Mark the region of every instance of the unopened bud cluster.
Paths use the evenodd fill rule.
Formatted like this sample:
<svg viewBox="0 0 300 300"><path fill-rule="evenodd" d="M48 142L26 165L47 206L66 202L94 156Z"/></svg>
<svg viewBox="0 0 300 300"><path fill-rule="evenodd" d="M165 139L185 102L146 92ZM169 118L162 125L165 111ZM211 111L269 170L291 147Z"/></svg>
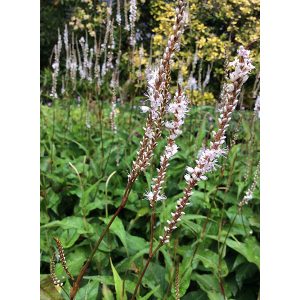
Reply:
<svg viewBox="0 0 300 300"><path fill-rule="evenodd" d="M67 264L64 253L64 250L62 245L59 239L58 238L54 238L55 242L56 242L59 254L60 261L63 267L63 268L68 276L73 280L73 276L71 274L68 269Z"/></svg>
<svg viewBox="0 0 300 300"><path fill-rule="evenodd" d="M56 258L55 252L54 252L51 258L50 263L50 274L52 281L55 286L60 286L60 288L63 284L64 283L60 281L57 277L55 271L56 262L55 261L55 256Z"/></svg>

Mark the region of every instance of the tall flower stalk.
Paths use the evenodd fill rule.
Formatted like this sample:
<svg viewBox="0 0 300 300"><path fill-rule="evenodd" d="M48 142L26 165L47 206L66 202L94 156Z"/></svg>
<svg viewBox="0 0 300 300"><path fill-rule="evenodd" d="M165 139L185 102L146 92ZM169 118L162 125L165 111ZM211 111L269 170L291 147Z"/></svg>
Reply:
<svg viewBox="0 0 300 300"><path fill-rule="evenodd" d="M130 31L130 26L128 22L128 7L127 2L128 1L124 0L124 15L125 25L125 29L126 31Z"/></svg>
<svg viewBox="0 0 300 300"><path fill-rule="evenodd" d="M117 0L117 10L116 17L116 21L119 26L121 26L121 20L122 22L120 7L120 0Z"/></svg>
<svg viewBox="0 0 300 300"><path fill-rule="evenodd" d="M149 72L148 77L148 95L150 106L145 108L145 112L149 112L146 123L145 132L139 149L137 153L137 158L133 163L132 169L128 177L128 181L120 205L101 234L92 251L88 259L80 271L78 276L71 289L70 296L70 300L74 300L80 286L80 283L90 264L99 246L115 219L123 209L126 204L133 185L140 173L148 167L159 138L161 137L161 133L164 117L166 113L166 109L170 99L169 86L171 65L174 54L180 47L180 39L183 32L186 16L185 10L186 2L182 0L179 0L176 10L176 15L173 30L173 34L169 37L167 45L164 52L163 57L158 67Z"/></svg>
<svg viewBox="0 0 300 300"><path fill-rule="evenodd" d="M143 107L143 112L149 112L146 123L145 132L137 155L137 159L133 163L132 171L129 175L129 180L134 177L136 173L144 170L148 166L153 155L153 152L161 135L163 120L166 113L166 109L171 97L169 91L170 73L172 60L175 52L179 51L180 47L180 39L184 29L186 14L185 10L186 2L181 0L180 0L176 9L175 23L173 27L173 32L169 38L163 56L158 66L152 69L149 69L147 73L148 81L148 87L147 96L150 103L150 107Z"/></svg>
<svg viewBox="0 0 300 300"><path fill-rule="evenodd" d="M192 194L193 189L199 181L203 181L207 180L206 174L215 170L217 166L218 159L226 154L226 150L223 146L226 138L226 131L229 126L232 114L235 109L238 102L238 98L243 84L248 79L248 75L254 67L251 62L250 56L250 51L241 46L238 51L238 57L233 62L229 64L230 67L234 67L234 71L229 74L229 78L225 88L226 92L224 100L225 100L224 106L220 110L220 115L218 121L218 128L216 132L213 132L213 139L210 143L210 147L202 149L199 152L195 167L186 167L187 173L185 176L186 186L183 193L183 197L178 200L177 203L176 210L171 213L171 220L165 228L163 236L160 237L160 241L161 245L168 243L171 235L177 224L181 219L181 216L185 214L184 211L185 207L190 204L189 200Z"/></svg>
<svg viewBox="0 0 300 300"><path fill-rule="evenodd" d="M58 41L56 45L54 47L54 62L52 65L53 70L52 77L52 86L50 96L56 99L58 98L57 91L57 79L59 74L60 64L60 57L62 46L62 40L60 32L58 30Z"/></svg>
<svg viewBox="0 0 300 300"><path fill-rule="evenodd" d="M173 114L174 118L173 122L166 122L165 125L169 131L169 135L167 139L167 144L163 153L160 158L160 166L158 170L157 177L152 180L153 184L150 191L146 195L147 200L149 200L151 209L152 209L150 230L151 232L149 253L152 254L153 241L155 218L155 206L156 202L163 200L166 198L162 192L163 185L165 181L166 173L169 163L170 159L176 154L178 150L178 146L176 145L175 140L182 132L180 129L184 122L185 117L188 110L188 100L183 93L180 85L178 85L178 89L176 94L174 98L174 102L169 105L168 110L169 113Z"/></svg>
<svg viewBox="0 0 300 300"><path fill-rule="evenodd" d="M226 150L223 146L226 138L226 133L232 114L236 107L241 88L244 83L248 79L248 75L254 67L251 62L250 55L250 51L241 46L238 51L237 58L228 65L234 69L229 75L228 82L225 87L224 104L220 111L220 115L218 121L218 128L216 132L213 132L213 138L208 148L201 149L196 160L196 164L194 168L190 167L186 167L187 173L185 176L186 186L183 192L183 197L178 200L175 211L171 213L171 219L167 221L167 224L164 228L164 234L160 236L160 240L154 251L149 252L149 257L140 275L134 292L131 299L134 300L135 298L143 277L152 259L160 248L169 242L173 231L177 228L177 223L181 221L181 217L185 214L184 210L189 203L194 188L199 181L207 180L207 173L214 171L217 167L218 159L226 154Z"/></svg>
<svg viewBox="0 0 300 300"><path fill-rule="evenodd" d="M131 34L130 35L130 44L133 48L134 47L136 43L135 32L135 25L137 14L137 7L136 0L130 0L130 6L129 11L130 13L129 18Z"/></svg>

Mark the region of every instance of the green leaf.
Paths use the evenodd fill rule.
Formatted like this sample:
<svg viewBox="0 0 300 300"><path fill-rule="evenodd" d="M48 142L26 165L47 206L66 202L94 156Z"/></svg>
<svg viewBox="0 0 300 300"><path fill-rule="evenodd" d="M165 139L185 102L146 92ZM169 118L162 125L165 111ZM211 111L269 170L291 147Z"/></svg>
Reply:
<svg viewBox="0 0 300 300"><path fill-rule="evenodd" d="M52 280L50 276L51 275L40 275L40 299L47 300L63 300L63 297L59 294L63 292L61 288L60 287L56 288L53 284Z"/></svg>
<svg viewBox="0 0 300 300"><path fill-rule="evenodd" d="M106 285L114 285L114 281L113 276L101 275L97 275L95 276L84 276L84 279L91 279Z"/></svg>
<svg viewBox="0 0 300 300"><path fill-rule="evenodd" d="M99 283L96 281L89 281L88 283L80 288L76 297L77 299L88 300L95 300L99 299L98 297Z"/></svg>
<svg viewBox="0 0 300 300"><path fill-rule="evenodd" d="M103 284L102 291L103 296L103 300L114 300L114 297L112 291L106 286L108 285Z"/></svg>
<svg viewBox="0 0 300 300"><path fill-rule="evenodd" d="M128 255L128 249L126 236L126 232L122 222L117 216L114 221L110 227L110 231L114 233L117 237L118 236L125 248ZM99 218L104 221L105 224L108 224L112 216L111 216L107 218Z"/></svg>
<svg viewBox="0 0 300 300"><path fill-rule="evenodd" d="M159 264L157 263L152 263L154 262L150 263L147 271L145 274L142 282L143 286L144 286L153 290L160 284L160 288L154 293L155 298L158 299L162 299L164 294L168 287L168 283L165 279L166 269Z"/></svg>
<svg viewBox="0 0 300 300"><path fill-rule="evenodd" d="M123 281L120 277L118 273L114 267L112 262L110 258L111 267L113 272L113 274L114 280L116 292L117 300L127 300L127 296L125 291L123 289Z"/></svg>
<svg viewBox="0 0 300 300"><path fill-rule="evenodd" d="M48 195L47 193L47 199L49 204L48 207L52 209L57 215L58 213L57 208L60 202L60 197L55 193L51 190L50 190Z"/></svg>
<svg viewBox="0 0 300 300"><path fill-rule="evenodd" d="M139 258L141 257L149 251L148 248L144 248L146 249L143 249L138 252L133 256L128 257L124 259L117 265L118 269L118 270L126 272L129 268L130 269L133 263L134 262Z"/></svg>
<svg viewBox="0 0 300 300"><path fill-rule="evenodd" d="M137 213L136 218L139 218L149 213L150 211L149 207L144 207L140 209L139 209Z"/></svg>
<svg viewBox="0 0 300 300"><path fill-rule="evenodd" d="M218 280L215 276L211 275L205 275L193 274L192 278L198 283L202 290L204 290L207 294L207 295L210 300L224 300L224 298L220 292L220 288L219 285Z"/></svg>
<svg viewBox="0 0 300 300"><path fill-rule="evenodd" d="M89 250L82 247L78 248L76 248L73 252L67 253L66 254L66 258L68 267L70 272L73 276L77 276L79 273L84 263L87 259L89 254Z"/></svg>
<svg viewBox="0 0 300 300"><path fill-rule="evenodd" d="M78 239L80 236L80 235L77 230L78 229L66 229L68 230L64 230L60 237L60 239L62 243L66 249L72 247Z"/></svg>
<svg viewBox="0 0 300 300"><path fill-rule="evenodd" d="M40 223L43 224L47 224L49 222L50 218L46 211L42 210L41 209L40 216Z"/></svg>
<svg viewBox="0 0 300 300"><path fill-rule="evenodd" d="M219 255L216 253L208 249L204 249L206 250L202 251L198 254L196 254L196 258L197 258L203 263L204 267L210 270L215 274L217 275L219 271ZM222 258L220 267L222 268L220 270L221 274L219 274L223 277L227 276L229 272L226 262L225 262Z"/></svg>
<svg viewBox="0 0 300 300"><path fill-rule="evenodd" d="M257 271L258 273L258 269L256 265L247 263L245 263L237 267L236 272L236 281L240 289L242 288L243 284L244 281L248 278L252 278Z"/></svg>
<svg viewBox="0 0 300 300"><path fill-rule="evenodd" d="M259 246L255 238L254 237L250 237L246 239L244 243L239 242L231 239L227 239L226 243L228 246L244 256L249 262L254 263L259 269L260 265Z"/></svg>
<svg viewBox="0 0 300 300"><path fill-rule="evenodd" d="M84 191L80 200L80 207L85 211L86 215L90 212L91 208L93 208L93 206L88 206L88 205L93 203L90 203L90 201L91 196L94 196L95 193L99 184L100 184L100 180L103 180L101 179L99 180Z"/></svg>
<svg viewBox="0 0 300 300"><path fill-rule="evenodd" d="M211 292L207 292L207 293L209 300L224 300L224 297L221 293L213 291L209 291Z"/></svg>
<svg viewBox="0 0 300 300"><path fill-rule="evenodd" d="M183 296L182 300L207 300L207 296L206 293L200 290L196 291L194 291L190 292Z"/></svg>
<svg viewBox="0 0 300 300"><path fill-rule="evenodd" d="M76 229L78 234L93 233L94 233L94 230L92 226L86 220L81 217L70 216L72 217L67 217L60 221L54 221L42 226L41 228L51 228L60 227L65 230L70 229Z"/></svg>
<svg viewBox="0 0 300 300"><path fill-rule="evenodd" d="M259 245L255 237L247 237L244 242L240 242L236 240L230 239L232 238L227 238L226 243L226 245L241 254L250 262L256 264L259 269L260 260L259 251L260 253ZM208 235L206 237L216 240L218 240L218 236ZM225 237L222 237L220 241L224 242Z"/></svg>
<svg viewBox="0 0 300 300"><path fill-rule="evenodd" d="M218 291L219 287L218 281L216 277L213 275L207 275L209 274L201 275L198 274L193 272L192 279L197 281L197 282L204 291Z"/></svg>
<svg viewBox="0 0 300 300"><path fill-rule="evenodd" d="M143 238L131 235L130 234L126 232L126 241L127 241L130 252L130 254L132 254L144 249L148 247L148 242L146 242Z"/></svg>
<svg viewBox="0 0 300 300"><path fill-rule="evenodd" d="M146 300L150 298L160 287L159 284L158 286L149 292L144 296L142 297L138 297L138 300Z"/></svg>

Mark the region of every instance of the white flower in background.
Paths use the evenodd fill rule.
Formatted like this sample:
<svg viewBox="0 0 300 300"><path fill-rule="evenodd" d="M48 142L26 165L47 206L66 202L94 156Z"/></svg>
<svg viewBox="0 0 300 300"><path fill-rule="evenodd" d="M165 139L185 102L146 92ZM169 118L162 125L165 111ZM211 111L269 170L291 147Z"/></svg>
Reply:
<svg viewBox="0 0 300 300"><path fill-rule="evenodd" d="M122 15L118 14L116 16L116 22L119 24L117 25L121 25L121 16Z"/></svg>
<svg viewBox="0 0 300 300"><path fill-rule="evenodd" d="M188 83L188 88L191 90L196 90L198 89L198 85L196 80L195 78L191 76L190 78L189 76Z"/></svg>
<svg viewBox="0 0 300 300"><path fill-rule="evenodd" d="M258 95L256 100L254 110L256 113L259 119L260 117L260 95Z"/></svg>
<svg viewBox="0 0 300 300"><path fill-rule="evenodd" d="M131 31L130 40L130 45L133 46L134 46L136 42L135 35L135 29L136 15L137 11L136 0L130 0L130 6L129 13L130 11L129 19Z"/></svg>

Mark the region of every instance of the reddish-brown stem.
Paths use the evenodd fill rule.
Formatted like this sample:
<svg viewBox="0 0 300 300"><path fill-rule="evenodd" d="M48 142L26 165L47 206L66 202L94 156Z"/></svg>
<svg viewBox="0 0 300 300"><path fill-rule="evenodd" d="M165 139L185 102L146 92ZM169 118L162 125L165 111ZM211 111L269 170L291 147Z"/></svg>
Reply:
<svg viewBox="0 0 300 300"><path fill-rule="evenodd" d="M82 268L76 280L71 289L70 296L70 300L74 300L77 293L79 289L80 283L90 264L98 248L104 237L108 231L111 225L122 210L125 206L128 200L129 195L131 191L133 185L137 177L137 175L136 175L130 179L128 183L126 188L120 205L112 217L97 241L88 259Z"/></svg>
<svg viewBox="0 0 300 300"><path fill-rule="evenodd" d="M150 254L142 272L139 277L138 282L136 286L133 294L131 298L131 300L134 300L138 291L139 287L141 283L145 273L152 259L155 255L157 252L163 245L164 244L160 243L158 245L152 253L153 254Z"/></svg>
<svg viewBox="0 0 300 300"><path fill-rule="evenodd" d="M154 232L155 216L155 202L154 200L151 206L152 211L151 215L150 232L150 238L149 255L153 254L152 253L153 245L154 236Z"/></svg>

